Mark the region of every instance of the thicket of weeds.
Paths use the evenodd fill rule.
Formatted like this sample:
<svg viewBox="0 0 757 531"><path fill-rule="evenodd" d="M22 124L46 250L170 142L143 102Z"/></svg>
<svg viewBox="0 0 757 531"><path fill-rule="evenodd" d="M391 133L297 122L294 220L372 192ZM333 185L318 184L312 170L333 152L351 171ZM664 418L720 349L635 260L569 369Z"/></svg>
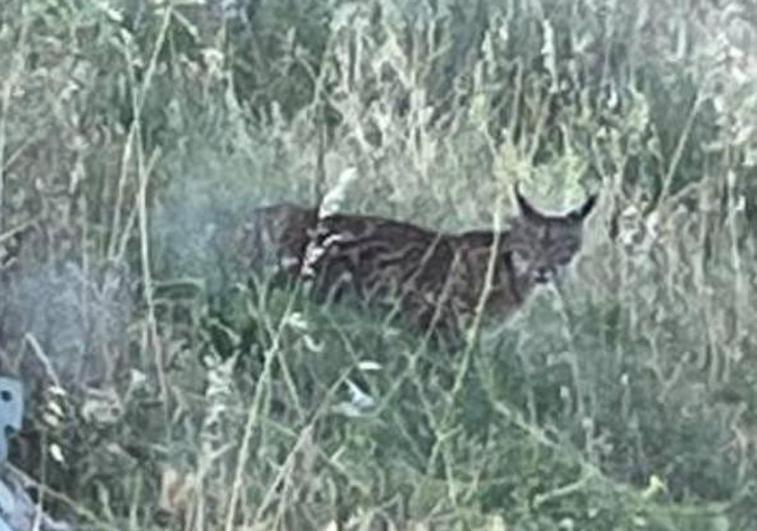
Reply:
<svg viewBox="0 0 757 531"><path fill-rule="evenodd" d="M16 473L28 477L44 509L85 529L302 529L747 530L757 528L755 230L757 223L757 16L749 0L509 0L374 0L254 0L231 2L48 0L3 0L0 10L0 349L3 372L23 375L33 404L10 458ZM386 215L446 230L486 227L511 212L511 187L517 180L540 207L557 210L580 203L589 191L601 192L581 257L568 282L539 292L510 323L488 323L476 348L452 356L425 346L398 323L345 305L315 306L296 290L250 294L223 236L255 206L283 199L310 203L327 193L344 210Z"/></svg>

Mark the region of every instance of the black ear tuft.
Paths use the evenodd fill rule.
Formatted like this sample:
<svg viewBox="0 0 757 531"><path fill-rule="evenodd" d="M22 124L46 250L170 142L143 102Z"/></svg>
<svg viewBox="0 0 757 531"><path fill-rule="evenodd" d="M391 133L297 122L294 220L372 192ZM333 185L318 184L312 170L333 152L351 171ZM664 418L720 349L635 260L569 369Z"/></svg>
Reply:
<svg viewBox="0 0 757 531"><path fill-rule="evenodd" d="M544 216L529 203L524 196L520 193L520 184L516 183L514 189L517 202L521 213L526 219L537 220L541 220Z"/></svg>
<svg viewBox="0 0 757 531"><path fill-rule="evenodd" d="M598 196L596 193L589 196L583 205L570 213L569 216L575 219L582 220L586 218L593 209L596 203Z"/></svg>

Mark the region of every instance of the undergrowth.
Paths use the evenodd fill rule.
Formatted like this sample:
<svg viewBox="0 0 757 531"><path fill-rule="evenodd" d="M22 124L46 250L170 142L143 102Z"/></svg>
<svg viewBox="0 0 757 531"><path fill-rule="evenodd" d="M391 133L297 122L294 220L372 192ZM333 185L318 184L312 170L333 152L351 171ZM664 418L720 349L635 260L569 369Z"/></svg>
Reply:
<svg viewBox="0 0 757 531"><path fill-rule="evenodd" d="M748 530L757 528L755 294L757 21L749 1L441 0L309 0L183 1L5 0L0 7L0 357L3 372L22 377L31 400L24 430L13 441L10 472L25 477L46 511L83 529L283 529ZM480 341L464 352L446 353L380 313L343 304L316 305L298 289L253 289L224 236L257 206L285 200L308 204L326 196L343 210L388 216L447 231L486 228L511 212L510 193L517 180L544 210L578 205L590 191L601 194L577 267L565 283L541 290L511 322L485 322Z"/></svg>

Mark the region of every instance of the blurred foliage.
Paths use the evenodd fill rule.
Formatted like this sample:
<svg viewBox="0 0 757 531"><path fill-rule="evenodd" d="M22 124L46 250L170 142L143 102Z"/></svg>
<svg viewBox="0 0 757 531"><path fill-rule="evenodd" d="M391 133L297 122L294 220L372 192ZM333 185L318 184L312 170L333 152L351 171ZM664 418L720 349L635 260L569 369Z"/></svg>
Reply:
<svg viewBox="0 0 757 531"><path fill-rule="evenodd" d="M36 484L51 512L95 529L240 528L324 529L339 520L347 530L372 528L563 530L577 529L748 530L757 528L757 408L755 228L757 224L757 16L750 0L370 0L121 0L4 0L0 6L0 367L29 381L37 407L15 446L11 461ZM543 208L563 209L598 189L601 197L580 262L568 283L540 292L513 321L489 325L475 350L451 356L420 345L401 325L350 307L315 307L296 290L252 293L234 266L225 236L252 208L281 199L311 203L339 186L344 210L393 216L445 230L487 226L510 209L509 193L517 179Z"/></svg>

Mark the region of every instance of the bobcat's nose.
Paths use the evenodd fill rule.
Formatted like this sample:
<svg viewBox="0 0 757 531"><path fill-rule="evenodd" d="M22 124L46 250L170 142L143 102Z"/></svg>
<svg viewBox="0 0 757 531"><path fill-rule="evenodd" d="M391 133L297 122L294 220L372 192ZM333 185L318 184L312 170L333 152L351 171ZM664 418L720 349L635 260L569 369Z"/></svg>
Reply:
<svg viewBox="0 0 757 531"><path fill-rule="evenodd" d="M552 271L546 267L540 267L535 271L534 276L534 281L538 284L543 284L548 283L551 279L552 275Z"/></svg>

